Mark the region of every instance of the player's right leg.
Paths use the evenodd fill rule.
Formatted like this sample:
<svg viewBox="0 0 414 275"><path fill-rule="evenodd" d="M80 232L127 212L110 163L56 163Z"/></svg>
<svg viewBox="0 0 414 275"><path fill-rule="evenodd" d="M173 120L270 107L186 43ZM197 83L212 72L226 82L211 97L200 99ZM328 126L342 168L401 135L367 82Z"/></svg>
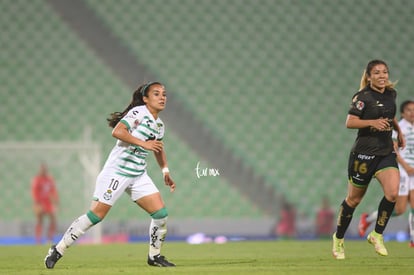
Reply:
<svg viewBox="0 0 414 275"><path fill-rule="evenodd" d="M413 248L414 248L414 176L410 176L408 177L409 187L409 201L410 209L408 217L409 227L410 241L409 246Z"/></svg>
<svg viewBox="0 0 414 275"><path fill-rule="evenodd" d="M414 208L411 208L409 214L408 218L409 226L410 242L409 246L413 248L414 248Z"/></svg>
<svg viewBox="0 0 414 275"><path fill-rule="evenodd" d="M335 259L345 259L344 242L344 236L348 227L351 222L353 213L356 208L348 205L346 198L341 204L338 216L337 223L337 229L333 236L333 243L332 254ZM366 190L364 188L361 193L363 194ZM351 191L351 194L356 193Z"/></svg>
<svg viewBox="0 0 414 275"><path fill-rule="evenodd" d="M109 211L114 203L115 203L129 185L131 179L126 177L116 175L112 170L103 170L98 176L94 194L94 201L92 202L90 210L85 214L76 219L69 227L59 242L50 248L45 258L45 266L50 269L54 267L56 263L63 255L67 249L90 228L101 221Z"/></svg>
<svg viewBox="0 0 414 275"><path fill-rule="evenodd" d="M66 249L68 248L78 239L91 227L101 221L101 218L97 216L94 212L88 211L87 213L81 216L74 221L69 227L64 234L62 238L57 245L52 245L47 254L45 258L45 263L46 267L50 269L54 268L55 264L63 255Z"/></svg>
<svg viewBox="0 0 414 275"><path fill-rule="evenodd" d="M340 239L336 237L336 231L333 235L333 247L332 251L333 255L334 258L339 260L341 259L345 259L344 242L344 238Z"/></svg>

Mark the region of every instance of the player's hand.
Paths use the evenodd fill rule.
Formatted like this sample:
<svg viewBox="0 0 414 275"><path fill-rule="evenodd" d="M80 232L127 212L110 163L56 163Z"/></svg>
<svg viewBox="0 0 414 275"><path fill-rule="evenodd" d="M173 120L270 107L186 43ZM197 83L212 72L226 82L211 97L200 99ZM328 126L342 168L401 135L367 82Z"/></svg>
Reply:
<svg viewBox="0 0 414 275"><path fill-rule="evenodd" d="M402 149L405 148L406 145L404 135L400 133L399 133L397 137L398 145L398 147Z"/></svg>
<svg viewBox="0 0 414 275"><path fill-rule="evenodd" d="M388 119L384 118L378 118L380 119L373 120L371 126L376 129L380 131L385 131L390 128L390 123Z"/></svg>
<svg viewBox="0 0 414 275"><path fill-rule="evenodd" d="M161 152L163 149L163 143L162 141L152 140L148 140L147 142L146 140L142 146L142 147L147 150L157 152Z"/></svg>
<svg viewBox="0 0 414 275"><path fill-rule="evenodd" d="M164 175L164 179L165 185L169 186L170 188L170 192L174 192L176 187L175 183L170 176L169 173L165 173Z"/></svg>

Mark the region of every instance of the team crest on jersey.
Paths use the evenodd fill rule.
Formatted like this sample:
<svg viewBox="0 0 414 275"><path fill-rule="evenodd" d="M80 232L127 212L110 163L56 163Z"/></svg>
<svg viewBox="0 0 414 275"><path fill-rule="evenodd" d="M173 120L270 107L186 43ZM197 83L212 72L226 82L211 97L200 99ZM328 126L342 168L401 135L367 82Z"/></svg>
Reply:
<svg viewBox="0 0 414 275"><path fill-rule="evenodd" d="M112 197L112 191L108 189L107 192L103 193L105 194L103 195L105 200L110 200Z"/></svg>
<svg viewBox="0 0 414 275"><path fill-rule="evenodd" d="M360 111L363 110L365 105L364 102L360 101L358 101L355 103L355 107Z"/></svg>

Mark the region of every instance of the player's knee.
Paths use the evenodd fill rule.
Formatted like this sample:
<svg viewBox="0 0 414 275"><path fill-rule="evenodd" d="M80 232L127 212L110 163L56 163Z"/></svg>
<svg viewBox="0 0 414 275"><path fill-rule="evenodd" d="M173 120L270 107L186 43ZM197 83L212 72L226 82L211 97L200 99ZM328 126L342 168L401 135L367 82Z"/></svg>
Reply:
<svg viewBox="0 0 414 275"><path fill-rule="evenodd" d="M153 219L162 219L167 217L168 215L167 209L164 207L150 214Z"/></svg>
<svg viewBox="0 0 414 275"><path fill-rule="evenodd" d="M385 195L385 197L389 202L396 203L397 197L399 196L392 194L389 194Z"/></svg>
<svg viewBox="0 0 414 275"><path fill-rule="evenodd" d="M91 223L94 225L100 222L102 219L95 214L94 212L90 211L88 211L87 214L86 214Z"/></svg>
<svg viewBox="0 0 414 275"><path fill-rule="evenodd" d="M346 200L347 205L352 208L356 208L360 203L361 202L361 198L355 197L347 197Z"/></svg>
<svg viewBox="0 0 414 275"><path fill-rule="evenodd" d="M402 215L405 211L401 209L397 208L395 208L393 214L393 216L398 216Z"/></svg>

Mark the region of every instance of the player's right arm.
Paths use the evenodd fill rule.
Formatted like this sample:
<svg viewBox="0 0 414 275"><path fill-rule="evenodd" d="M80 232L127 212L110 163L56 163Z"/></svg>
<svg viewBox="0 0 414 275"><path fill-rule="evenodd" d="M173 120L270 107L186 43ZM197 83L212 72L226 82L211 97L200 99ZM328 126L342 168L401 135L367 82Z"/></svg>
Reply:
<svg viewBox="0 0 414 275"><path fill-rule="evenodd" d="M387 129L390 126L387 118L381 118L373 120L364 120L357 116L356 115L348 114L346 121L346 127L352 129L358 129L363 128L372 127L380 131Z"/></svg>
<svg viewBox="0 0 414 275"><path fill-rule="evenodd" d="M359 129L371 127L376 129L380 131L383 131L387 129L391 126L389 121L385 118L371 119L361 119L369 104L369 100L368 100L363 92L358 92L353 96L349 111L346 120L346 127L350 129Z"/></svg>
<svg viewBox="0 0 414 275"><path fill-rule="evenodd" d="M133 136L129 131L128 126L121 121L113 128L112 132L112 136L126 143L131 144L137 146L143 147L144 149L156 152L160 152L163 148L163 143L162 141L152 140L144 141L138 138Z"/></svg>

